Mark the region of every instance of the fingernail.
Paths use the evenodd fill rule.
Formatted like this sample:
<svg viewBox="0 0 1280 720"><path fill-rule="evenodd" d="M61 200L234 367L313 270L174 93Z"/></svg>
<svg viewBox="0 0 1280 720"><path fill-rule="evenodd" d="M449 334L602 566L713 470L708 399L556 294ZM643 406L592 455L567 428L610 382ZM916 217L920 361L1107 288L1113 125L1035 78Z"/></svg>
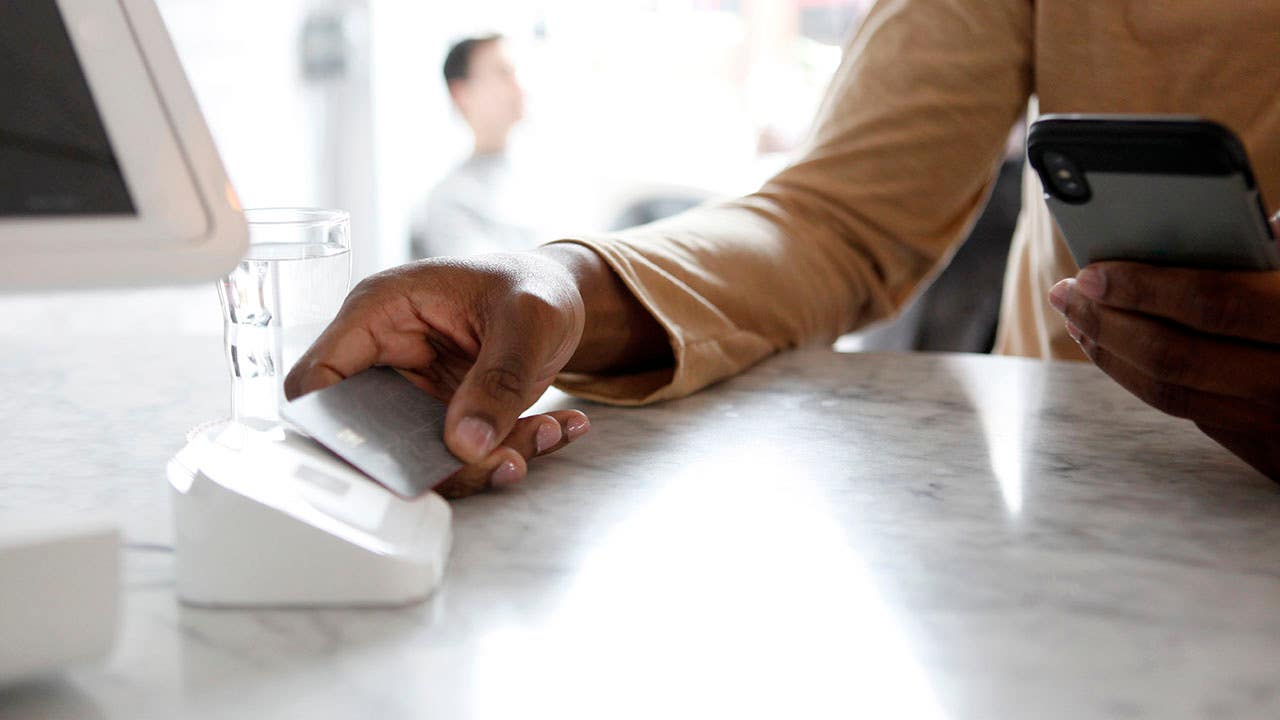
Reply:
<svg viewBox="0 0 1280 720"><path fill-rule="evenodd" d="M586 434L590 428L590 423L588 419L584 417L580 417L569 421L565 429L567 436L570 441L575 440Z"/></svg>
<svg viewBox="0 0 1280 720"><path fill-rule="evenodd" d="M540 454L560 442L562 436L562 432L559 423L553 421L544 423L537 429L535 436L536 452Z"/></svg>
<svg viewBox="0 0 1280 720"><path fill-rule="evenodd" d="M1104 274L1098 269L1091 267L1087 267L1077 275L1076 284L1081 293L1095 300L1101 300L1105 294L1106 288L1106 280Z"/></svg>
<svg viewBox="0 0 1280 720"><path fill-rule="evenodd" d="M488 454L493 448L496 432L490 424L476 417L467 417L460 421L457 430L457 436L464 450L469 450L473 457L481 457Z"/></svg>
<svg viewBox="0 0 1280 720"><path fill-rule="evenodd" d="M491 475L491 484L495 487L505 487L510 486L518 482L520 478L519 472L515 465L512 461L505 461L496 468Z"/></svg>
<svg viewBox="0 0 1280 720"><path fill-rule="evenodd" d="M1077 343L1081 342L1082 334L1081 330L1076 325L1070 321L1066 321L1066 328L1068 333Z"/></svg>
<svg viewBox="0 0 1280 720"><path fill-rule="evenodd" d="M1051 306L1061 314L1065 314L1070 285L1069 280L1062 280L1050 288L1049 299Z"/></svg>

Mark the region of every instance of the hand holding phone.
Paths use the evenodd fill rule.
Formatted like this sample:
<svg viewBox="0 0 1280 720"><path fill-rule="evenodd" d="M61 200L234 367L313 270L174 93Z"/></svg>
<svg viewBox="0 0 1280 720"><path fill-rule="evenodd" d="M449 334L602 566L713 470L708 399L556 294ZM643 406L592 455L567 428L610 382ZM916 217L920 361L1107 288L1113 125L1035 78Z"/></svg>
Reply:
<svg viewBox="0 0 1280 720"><path fill-rule="evenodd" d="M1088 266L1074 278L1061 281L1051 290L1050 301L1066 318L1068 331L1092 361L1127 390L1163 412L1194 421L1206 434L1274 480L1280 481L1280 312L1280 272L1222 271L1164 267L1129 262L1107 261Z"/></svg>
<svg viewBox="0 0 1280 720"><path fill-rule="evenodd" d="M1062 124L1048 134L1032 130L1035 150L1028 152L1047 189L1047 200L1082 271L1052 287L1049 302L1066 317L1068 331L1091 360L1126 389L1165 413L1193 420L1207 435L1263 473L1280 482L1280 274L1275 269L1275 246L1249 166L1238 143L1225 140L1224 130L1182 121L1144 121L1138 126L1126 123L1119 136L1098 136L1074 143L1061 142ZM1073 121L1067 134L1079 139L1082 130L1101 132L1098 123L1084 129Z"/></svg>

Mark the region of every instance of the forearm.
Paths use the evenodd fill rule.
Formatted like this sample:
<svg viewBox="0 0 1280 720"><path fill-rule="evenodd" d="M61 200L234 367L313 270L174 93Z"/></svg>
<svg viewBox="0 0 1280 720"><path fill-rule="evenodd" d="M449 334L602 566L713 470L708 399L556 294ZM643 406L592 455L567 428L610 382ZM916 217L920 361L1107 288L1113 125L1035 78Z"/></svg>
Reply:
<svg viewBox="0 0 1280 720"><path fill-rule="evenodd" d="M568 243L558 243L540 248L537 252L565 267L573 277L583 299L586 312L584 331L578 348L565 368L567 372L606 375L629 373L671 366L674 362L670 343L665 331L652 315L626 287L619 277L599 255L585 246Z"/></svg>
<svg viewBox="0 0 1280 720"><path fill-rule="evenodd" d="M573 238L576 266L590 318L582 347L557 385L572 393L607 402L637 404L680 397L739 372L779 350L824 342L894 311L963 234L983 201L1010 126L1024 107L1029 85L1030 8L1023 0L968 0L952 3L916 0L879 4L850 47L807 153L753 195L736 201L702 207L666 220L606 236ZM931 52L903 55L899 49L929 37Z"/></svg>

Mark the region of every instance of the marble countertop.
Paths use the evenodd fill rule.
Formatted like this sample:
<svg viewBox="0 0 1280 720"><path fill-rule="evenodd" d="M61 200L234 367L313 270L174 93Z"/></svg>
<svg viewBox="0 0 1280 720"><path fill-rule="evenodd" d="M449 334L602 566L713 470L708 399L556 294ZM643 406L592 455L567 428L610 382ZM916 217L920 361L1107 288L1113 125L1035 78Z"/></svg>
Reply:
<svg viewBox="0 0 1280 720"><path fill-rule="evenodd" d="M1185 423L1162 416L1122 392L1092 367L977 356L843 354L807 351L787 354L695 397L639 410L589 406L594 432L558 455L538 462L524 487L455 502L455 547L443 587L427 604L400 610L226 611L185 608L174 600L171 555L127 549L124 617L116 651L107 663L0 691L1 718L403 718L587 717L1257 718L1280 716L1280 491ZM68 340L6 335L0 378L0 512L108 512L120 517L130 542L166 544L171 536L162 467L190 426L226 413L226 389L219 337L142 334Z"/></svg>

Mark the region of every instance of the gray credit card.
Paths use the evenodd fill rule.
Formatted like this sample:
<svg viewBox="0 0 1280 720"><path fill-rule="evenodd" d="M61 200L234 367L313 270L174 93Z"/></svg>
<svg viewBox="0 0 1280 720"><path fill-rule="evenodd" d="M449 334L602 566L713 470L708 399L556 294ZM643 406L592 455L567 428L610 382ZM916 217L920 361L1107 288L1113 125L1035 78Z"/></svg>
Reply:
<svg viewBox="0 0 1280 720"><path fill-rule="evenodd" d="M331 451L391 491L405 498L415 498L427 492L463 466L448 450L442 440L446 405L414 385L394 370L386 367L375 367L352 376L332 386L300 397L282 407L282 416Z"/></svg>

